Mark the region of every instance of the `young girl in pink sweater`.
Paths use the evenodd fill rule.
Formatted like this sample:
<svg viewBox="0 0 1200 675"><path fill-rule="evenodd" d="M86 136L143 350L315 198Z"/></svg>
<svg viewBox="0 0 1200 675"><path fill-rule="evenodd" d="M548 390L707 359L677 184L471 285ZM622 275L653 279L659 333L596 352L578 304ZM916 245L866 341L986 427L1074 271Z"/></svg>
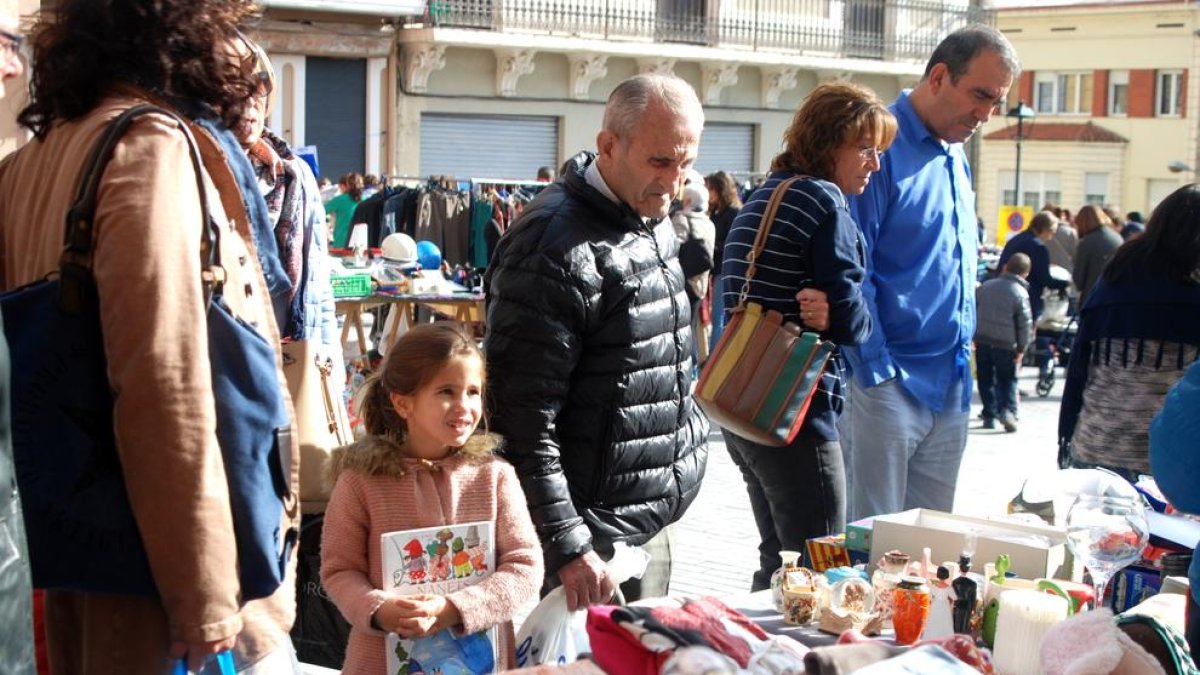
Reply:
<svg viewBox="0 0 1200 675"><path fill-rule="evenodd" d="M331 471L335 481L323 527L321 575L324 587L352 627L342 673L378 675L386 671L386 635L393 632L406 640L433 636L446 629L461 637L496 626L498 670L516 667L512 618L519 607L536 596L544 572L541 551L521 487L511 465L493 455L495 436L474 433L482 415L485 376L482 356L473 339L452 323L416 325L392 347L380 372L364 384L362 416L369 436L336 452ZM409 581L409 588L445 580L436 577L437 561L453 557L439 549L454 543L437 536L394 544L405 565L384 580L381 534L431 527L450 533L448 526L480 522L492 524L495 569L473 569L483 580L447 593L401 594L391 589ZM472 527L463 539L471 546L479 531Z"/></svg>

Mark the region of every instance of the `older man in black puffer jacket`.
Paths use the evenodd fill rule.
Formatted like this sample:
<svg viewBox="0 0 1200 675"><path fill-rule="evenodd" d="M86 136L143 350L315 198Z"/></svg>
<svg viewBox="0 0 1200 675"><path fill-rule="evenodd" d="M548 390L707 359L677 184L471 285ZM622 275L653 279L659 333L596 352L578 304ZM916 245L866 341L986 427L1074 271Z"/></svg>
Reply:
<svg viewBox="0 0 1200 675"><path fill-rule="evenodd" d="M571 160L559 181L544 190L500 240L485 281L488 302L485 350L489 372L490 427L507 438L503 451L520 476L545 554L548 588L563 584L570 609L607 602L615 591L603 564L618 541L643 546L653 557L645 578L621 586L625 601L666 594L671 571L667 526L680 518L698 492L707 456L707 421L692 401L692 334L684 278L677 260L678 243L666 213L697 153L704 112L691 87L674 76L638 75L620 84L609 97L596 155L584 153Z"/></svg>

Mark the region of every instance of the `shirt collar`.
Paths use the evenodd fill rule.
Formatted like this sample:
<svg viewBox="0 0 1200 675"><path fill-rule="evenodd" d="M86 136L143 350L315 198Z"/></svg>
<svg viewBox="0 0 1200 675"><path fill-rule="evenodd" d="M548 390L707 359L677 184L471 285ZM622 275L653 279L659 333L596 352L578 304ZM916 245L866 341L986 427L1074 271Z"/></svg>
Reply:
<svg viewBox="0 0 1200 675"><path fill-rule="evenodd" d="M598 167L598 158L589 164L585 172L585 178L586 182L612 202L619 205L621 201L609 187L605 181Z"/></svg>
<svg viewBox="0 0 1200 675"><path fill-rule="evenodd" d="M590 163L585 171L585 179L587 183L615 204L619 206L623 203L606 183L598 167L598 157ZM647 226L652 226L661 219L655 219L638 216Z"/></svg>
<svg viewBox="0 0 1200 675"><path fill-rule="evenodd" d="M912 89L904 89L894 104L894 112L902 129L897 136L916 139L920 142L930 141L944 150L948 150L951 145L934 136L917 114L910 100Z"/></svg>

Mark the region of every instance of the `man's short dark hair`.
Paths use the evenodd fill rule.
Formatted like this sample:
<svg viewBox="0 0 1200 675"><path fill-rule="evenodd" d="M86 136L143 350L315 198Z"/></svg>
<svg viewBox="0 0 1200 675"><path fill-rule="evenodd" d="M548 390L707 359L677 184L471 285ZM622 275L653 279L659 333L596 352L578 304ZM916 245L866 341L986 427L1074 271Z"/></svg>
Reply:
<svg viewBox="0 0 1200 675"><path fill-rule="evenodd" d="M1145 224L1145 222L1143 217L1141 213L1137 211L1131 211L1125 216L1128 221Z"/></svg>
<svg viewBox="0 0 1200 675"><path fill-rule="evenodd" d="M1029 229L1036 234L1041 234L1053 228L1057 225L1058 221L1057 217L1050 211L1039 211L1030 222Z"/></svg>
<svg viewBox="0 0 1200 675"><path fill-rule="evenodd" d="M925 70L924 77L928 78L935 65L942 63L946 64L952 82L956 82L967 70L971 61L983 50L992 50L1002 59L1014 78L1020 73L1020 65L1015 50L1009 41L998 29L982 24L974 24L955 31L942 40L931 55Z"/></svg>
<svg viewBox="0 0 1200 675"><path fill-rule="evenodd" d="M1009 273L1024 277L1031 271L1031 260L1027 254L1018 252L1013 254L1006 262L1003 271Z"/></svg>

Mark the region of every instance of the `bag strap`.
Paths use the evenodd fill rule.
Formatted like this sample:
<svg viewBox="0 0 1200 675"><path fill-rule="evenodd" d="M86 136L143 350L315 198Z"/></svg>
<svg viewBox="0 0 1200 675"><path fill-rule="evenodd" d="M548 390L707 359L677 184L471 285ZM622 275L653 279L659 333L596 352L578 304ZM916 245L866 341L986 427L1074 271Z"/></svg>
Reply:
<svg viewBox="0 0 1200 675"><path fill-rule="evenodd" d="M219 245L219 231L211 220L198 147L185 121L172 111L150 104L138 104L126 110L113 120L92 148L85 163L74 201L66 214L64 246L59 263L61 281L59 290L58 305L62 311L74 314L82 310L87 295L85 289L93 283L91 259L95 235L93 224L100 180L118 142L136 119L146 114L155 113L169 117L178 124L186 139L197 182L205 235L202 247L208 269L205 280L216 285L224 280L223 270L220 266Z"/></svg>
<svg viewBox="0 0 1200 675"><path fill-rule="evenodd" d="M749 292L751 280L755 277L757 266L757 259L765 246L779 207L786 193L793 183L809 178L805 176L794 176L783 181L774 188L769 199L768 204L762 216L753 246L747 257L748 264L743 285L740 291L737 309L744 308Z"/></svg>

